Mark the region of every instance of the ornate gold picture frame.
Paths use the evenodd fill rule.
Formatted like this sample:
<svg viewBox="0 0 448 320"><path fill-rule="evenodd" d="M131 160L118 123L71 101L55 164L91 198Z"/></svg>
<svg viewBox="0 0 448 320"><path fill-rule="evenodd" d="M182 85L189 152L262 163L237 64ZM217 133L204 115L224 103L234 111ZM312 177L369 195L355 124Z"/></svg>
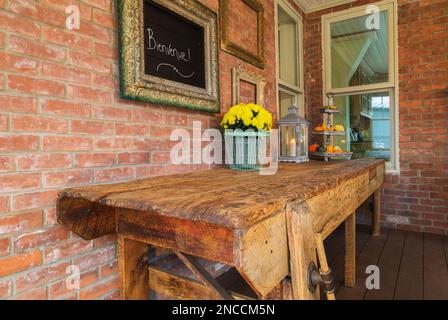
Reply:
<svg viewBox="0 0 448 320"><path fill-rule="evenodd" d="M264 68L265 63L264 50L264 12L263 5L256 0L240 0L257 13L257 21L248 21L248 23L257 23L257 50L258 54L254 54L243 48L239 45L231 41L229 37L228 19L229 19L229 0L219 0L220 10L220 27L221 45L221 49L235 56L260 68Z"/></svg>
<svg viewBox="0 0 448 320"><path fill-rule="evenodd" d="M182 0L118 0L120 53L120 97L127 99L213 112L219 112L219 86L218 33L217 16L214 12L195 0L186 1ZM197 29L200 39L203 34L203 40L200 44L200 60L195 60L196 66L200 66L199 70L184 72L176 65L172 65L162 60L153 59L154 53L148 54L147 50L157 48L159 56L163 53L168 60L175 56L178 61L188 63L190 49L185 47L185 37L189 37L185 33L185 28L180 27L186 23ZM164 17L168 17L174 21L178 21L180 31L176 31L176 24L170 23L159 23L158 27L167 29L169 31L159 32L161 38L165 37L167 39L159 39L156 47L155 35L151 34L149 28L145 29L157 10L163 22ZM176 75L181 75L184 79L197 72L201 72L200 85L181 80L174 80ZM179 35L183 45L176 48L169 37L170 32L174 35ZM154 65L168 76L159 76L147 70L155 70ZM162 43L165 47L157 47ZM149 40L152 47L148 46ZM152 11L147 10L154 7Z"/></svg>
<svg viewBox="0 0 448 320"><path fill-rule="evenodd" d="M241 67L232 67L232 102L234 106L240 103L240 85L241 81L244 81L254 85L256 89L256 99L255 103L259 105L264 105L264 93L266 81L265 81L264 77L260 76L248 71Z"/></svg>

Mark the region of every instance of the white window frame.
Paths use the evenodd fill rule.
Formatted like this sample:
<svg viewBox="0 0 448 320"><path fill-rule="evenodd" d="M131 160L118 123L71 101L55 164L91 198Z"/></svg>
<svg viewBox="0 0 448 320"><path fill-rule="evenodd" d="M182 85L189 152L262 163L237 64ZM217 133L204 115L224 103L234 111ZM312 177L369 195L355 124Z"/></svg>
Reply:
<svg viewBox="0 0 448 320"><path fill-rule="evenodd" d="M328 93L332 93L336 96L360 94L378 92L389 92L391 96L391 113L390 117L391 125L391 159L386 164L386 172L390 174L399 174L399 118L398 114L399 106L398 65L398 25L397 4L396 0L387 0L324 15L321 17L322 21L322 57L323 67L322 69L324 82L322 87L324 98ZM342 88L332 88L331 69L331 31L330 26L333 23L367 15L367 8L372 5L376 5L382 11L387 11L388 17L388 59L389 63L388 72L388 82Z"/></svg>
<svg viewBox="0 0 448 320"><path fill-rule="evenodd" d="M301 15L295 10L292 7L286 0L275 0L275 42L276 58L277 96L278 109L277 107L279 119L281 115L280 113L279 96L280 91L287 94L294 96L294 102L298 108L300 116L304 116L304 90L303 51L303 20ZM280 58L278 40L278 8L279 6L297 22L297 32L298 36L296 40L296 46L298 49L298 61L297 65L298 85L290 83L280 79Z"/></svg>

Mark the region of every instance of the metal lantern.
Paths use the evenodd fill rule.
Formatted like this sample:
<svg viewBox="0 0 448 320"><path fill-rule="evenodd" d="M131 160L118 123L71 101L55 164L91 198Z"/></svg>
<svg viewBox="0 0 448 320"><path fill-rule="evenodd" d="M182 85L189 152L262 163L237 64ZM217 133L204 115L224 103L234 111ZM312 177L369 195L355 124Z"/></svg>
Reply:
<svg viewBox="0 0 448 320"><path fill-rule="evenodd" d="M288 109L288 113L286 116L279 120L279 133L280 131L279 140L279 161L300 163L309 161L308 152L308 132L309 122L298 114L298 109L294 104Z"/></svg>

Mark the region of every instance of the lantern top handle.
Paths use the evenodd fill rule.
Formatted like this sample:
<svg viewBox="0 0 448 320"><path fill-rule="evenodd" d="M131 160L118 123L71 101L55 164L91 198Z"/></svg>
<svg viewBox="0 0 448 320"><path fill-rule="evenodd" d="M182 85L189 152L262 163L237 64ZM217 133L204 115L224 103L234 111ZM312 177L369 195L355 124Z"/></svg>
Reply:
<svg viewBox="0 0 448 320"><path fill-rule="evenodd" d="M279 124L290 125L306 124L308 125L309 123L305 118L301 117L298 113L298 109L296 105L292 105L292 106L288 108L288 114L279 120Z"/></svg>

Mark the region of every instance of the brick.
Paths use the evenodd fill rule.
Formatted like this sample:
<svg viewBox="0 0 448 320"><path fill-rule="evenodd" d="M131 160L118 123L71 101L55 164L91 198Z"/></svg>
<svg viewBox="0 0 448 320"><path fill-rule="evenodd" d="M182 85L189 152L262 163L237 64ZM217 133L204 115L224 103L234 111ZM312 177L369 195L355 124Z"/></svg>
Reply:
<svg viewBox="0 0 448 320"><path fill-rule="evenodd" d="M91 101L96 103L105 104L110 104L111 100L111 94L108 92L103 90L95 89L89 87L85 87L73 85L69 85L68 88L68 94L71 99L75 99Z"/></svg>
<svg viewBox="0 0 448 320"><path fill-rule="evenodd" d="M61 226L57 226L44 230L39 230L28 233L24 233L16 238L15 239L13 244L15 252L20 252L34 248L51 244L64 240L68 239L70 233L65 227Z"/></svg>
<svg viewBox="0 0 448 320"><path fill-rule="evenodd" d="M42 95L58 96L60 97L64 96L65 92L65 88L62 84L52 81L21 76L15 75L8 75L8 86L10 89L22 92L27 93Z"/></svg>
<svg viewBox="0 0 448 320"><path fill-rule="evenodd" d="M100 267L100 276L101 278L105 278L118 274L118 262L116 261L112 261L114 262L108 263Z"/></svg>
<svg viewBox="0 0 448 320"><path fill-rule="evenodd" d="M170 161L170 152L163 152L153 151L155 152L151 152L151 163L158 164L165 163L169 163Z"/></svg>
<svg viewBox="0 0 448 320"><path fill-rule="evenodd" d="M62 278L67 275L66 273L67 267L71 264L68 262L64 262L62 263L49 265L39 269L30 271L20 276L16 277L16 292L20 292L34 288L39 286L44 285L49 282Z"/></svg>
<svg viewBox="0 0 448 320"><path fill-rule="evenodd" d="M98 121L78 120L72 120L71 129L72 133L88 134L95 135L113 135L115 130L114 128L114 124L112 123Z"/></svg>
<svg viewBox="0 0 448 320"><path fill-rule="evenodd" d="M96 43L95 42L93 51L96 56L100 56L111 59L115 60L118 59L118 52L115 48L115 46L111 46L110 44Z"/></svg>
<svg viewBox="0 0 448 320"><path fill-rule="evenodd" d="M133 110L132 113L132 122L140 123L144 122L145 123L159 123L159 125L162 121L162 117L161 114L151 111L137 110Z"/></svg>
<svg viewBox="0 0 448 320"><path fill-rule="evenodd" d="M111 8L111 4L110 0L85 0L85 2L91 6L101 9L107 12L110 12Z"/></svg>
<svg viewBox="0 0 448 320"><path fill-rule="evenodd" d="M7 196L0 196L0 213L4 213L8 211L9 201L9 197Z"/></svg>
<svg viewBox="0 0 448 320"><path fill-rule="evenodd" d="M94 244L95 248L99 248L109 246L115 245L117 242L117 238L116 234L110 234L96 239L94 240Z"/></svg>
<svg viewBox="0 0 448 320"><path fill-rule="evenodd" d="M8 280L0 282L0 299L3 299L8 297L11 296L12 292L13 283L12 280Z"/></svg>
<svg viewBox="0 0 448 320"><path fill-rule="evenodd" d="M6 11L0 11L0 28L4 29L9 32L21 34L25 36L34 38L38 38L40 34L40 28L38 24L25 18L5 12Z"/></svg>
<svg viewBox="0 0 448 320"><path fill-rule="evenodd" d="M0 114L0 131L8 131L9 129L9 115L5 114Z"/></svg>
<svg viewBox="0 0 448 320"><path fill-rule="evenodd" d="M92 170L69 170L71 171L57 172L51 172L43 174L43 183L44 187L69 187L80 186L92 183L93 179L93 174Z"/></svg>
<svg viewBox="0 0 448 320"><path fill-rule="evenodd" d="M0 176L0 189L3 192L12 192L25 190L30 189L35 189L40 187L40 179L41 173L31 173L29 174L8 174Z"/></svg>
<svg viewBox="0 0 448 320"><path fill-rule="evenodd" d="M85 151L92 150L93 144L92 139L89 137L62 136L46 136L43 140L43 150L50 151Z"/></svg>
<svg viewBox="0 0 448 320"><path fill-rule="evenodd" d="M78 266L82 270L87 270L102 264L109 262L115 258L115 247L110 247L108 248L102 248L91 252L85 255L78 258L74 258L74 265Z"/></svg>
<svg viewBox="0 0 448 320"><path fill-rule="evenodd" d="M129 135L133 136L140 135L140 136L149 135L150 129L150 127L145 125L131 124L127 124L117 123L115 128L117 136L118 135Z"/></svg>
<svg viewBox="0 0 448 320"><path fill-rule="evenodd" d="M53 169L66 169L71 167L72 157L70 154L62 154L53 153L49 154L35 154L17 155L17 165L19 170L30 170Z"/></svg>
<svg viewBox="0 0 448 320"><path fill-rule="evenodd" d="M68 55L68 64L75 65L84 68L102 73L106 73L106 74L110 73L111 68L110 63L101 58L98 58L92 55L73 51L70 51Z"/></svg>
<svg viewBox="0 0 448 320"><path fill-rule="evenodd" d="M157 176L165 174L165 166L163 165L152 165L148 166L140 166L136 168L136 178L140 179L145 178Z"/></svg>
<svg viewBox="0 0 448 320"><path fill-rule="evenodd" d="M10 251L11 238L0 238L0 257L4 256L9 255ZM0 295L1 297L1 293Z"/></svg>
<svg viewBox="0 0 448 320"><path fill-rule="evenodd" d="M83 21L80 25L80 29L78 30L73 30L74 32L94 38L98 41L108 43L111 41L111 34L109 30L101 26L85 21Z"/></svg>
<svg viewBox="0 0 448 320"><path fill-rule="evenodd" d="M54 262L65 258L74 256L82 254L87 252L93 248L93 241L87 241L79 239L74 239L76 240L71 240L62 242L54 245L47 246L44 250L44 256L46 262Z"/></svg>
<svg viewBox="0 0 448 320"><path fill-rule="evenodd" d="M57 298L59 298L68 294L74 290L75 289L71 289L67 288L67 279L63 279L65 280L59 281L51 285L49 289L50 296L52 299ZM97 270L95 270L86 272L80 274L80 288L83 288L89 285L90 285L98 280L98 274Z"/></svg>
<svg viewBox="0 0 448 320"><path fill-rule="evenodd" d="M65 57L65 50L62 48L46 44L37 43L34 41L19 37L15 36L10 36L9 41L9 49L14 52L38 58L48 60L62 61Z"/></svg>
<svg viewBox="0 0 448 320"><path fill-rule="evenodd" d="M90 83L90 72L78 68L72 67L66 67L58 64L46 63L41 63L41 74L45 76L61 80L65 80L69 82L86 83L86 84Z"/></svg>
<svg viewBox="0 0 448 320"><path fill-rule="evenodd" d="M55 118L44 117L32 115L14 115L12 118L12 131L37 132L67 133L68 129L68 121Z"/></svg>
<svg viewBox="0 0 448 320"><path fill-rule="evenodd" d="M52 208L45 208L44 211L44 217L45 225L53 225L57 224L57 217L56 208L54 207Z"/></svg>
<svg viewBox="0 0 448 320"><path fill-rule="evenodd" d="M24 210L37 208L41 208L55 205L58 193L58 191L52 190L46 191L38 192L15 195L12 198L12 206L13 210Z"/></svg>
<svg viewBox="0 0 448 320"><path fill-rule="evenodd" d="M119 86L119 82L118 77L114 75L94 73L92 77L92 83L94 87L100 88L104 88L112 91L116 91Z"/></svg>
<svg viewBox="0 0 448 320"><path fill-rule="evenodd" d="M15 233L24 232L36 228L41 227L43 222L42 211L34 211L16 214L4 215L0 216L0 235L10 234Z"/></svg>
<svg viewBox="0 0 448 320"><path fill-rule="evenodd" d="M43 103L42 108L42 112L45 113L55 114L63 116L73 117L86 118L90 117L91 112L91 108L90 104L82 103L78 103L70 101L56 100L48 100Z"/></svg>
<svg viewBox="0 0 448 320"><path fill-rule="evenodd" d="M97 167L110 166L116 164L116 154L114 153L90 153L86 154L84 153L80 153L82 154L77 154L75 157L75 162L77 167Z"/></svg>
<svg viewBox="0 0 448 320"><path fill-rule="evenodd" d="M121 295L120 290L116 290L109 293L107 294L100 299L104 300L121 300Z"/></svg>
<svg viewBox="0 0 448 320"><path fill-rule="evenodd" d="M21 135L9 135L7 136L0 136L0 151L9 152L32 151L37 151L39 147L39 136Z"/></svg>
<svg viewBox="0 0 448 320"><path fill-rule="evenodd" d="M117 168L100 170L95 171L94 175L95 179L95 182L104 182L115 181L131 179L133 176L133 172L132 168L128 167L121 167Z"/></svg>
<svg viewBox="0 0 448 320"><path fill-rule="evenodd" d="M111 278L99 283L97 283L87 288L81 290L80 295L80 299L85 300L90 300L98 298L110 292L118 289L119 287L119 278L117 277L113 277Z"/></svg>
<svg viewBox="0 0 448 320"><path fill-rule="evenodd" d="M151 135L152 137L169 139L174 129L175 128L169 127L151 126Z"/></svg>
<svg viewBox="0 0 448 320"><path fill-rule="evenodd" d="M107 151L114 150L128 150L132 149L133 143L133 142L132 138L122 137L118 137L116 138L101 138L96 140L95 143L95 149L100 150L109 150Z"/></svg>
<svg viewBox="0 0 448 320"><path fill-rule="evenodd" d="M0 277L6 276L40 265L42 260L41 252L38 250L31 251L31 252L10 256L0 259Z"/></svg>
<svg viewBox="0 0 448 320"><path fill-rule="evenodd" d="M117 20L115 17L108 13L98 10L94 10L93 15L93 21L101 25L109 28L116 29L117 27Z"/></svg>
<svg viewBox="0 0 448 320"><path fill-rule="evenodd" d="M126 153L119 153L118 156L118 164L138 164L149 163L150 161L150 154L147 152L128 152Z"/></svg>
<svg viewBox="0 0 448 320"><path fill-rule="evenodd" d="M5 39L4 33L2 32L0 32L0 48L3 48L5 43L4 39Z"/></svg>
<svg viewBox="0 0 448 320"><path fill-rule="evenodd" d="M35 98L27 97L12 96L4 95L0 95L0 104L2 112L6 112L27 113L37 113L37 101Z"/></svg>
<svg viewBox="0 0 448 320"><path fill-rule="evenodd" d="M94 107L93 110L93 117L97 119L110 120L121 121L125 121L127 122L131 120L131 111L123 108L109 107L101 106L103 107Z"/></svg>
<svg viewBox="0 0 448 320"><path fill-rule="evenodd" d="M14 296L14 300L31 300L35 301L36 300L46 300L47 298L46 292L46 288L37 288L21 294Z"/></svg>
<svg viewBox="0 0 448 320"><path fill-rule="evenodd" d="M43 27L42 32L42 38L46 41L60 45L72 48L84 50L87 52L91 51L93 41L87 38L76 34L72 32L69 32L59 28Z"/></svg>
<svg viewBox="0 0 448 320"><path fill-rule="evenodd" d="M43 22L60 26L65 26L65 16L64 12L45 7L38 4L33 0L22 0L20 1L12 1L10 5L9 10L22 16L30 17Z"/></svg>
<svg viewBox="0 0 448 320"><path fill-rule="evenodd" d="M17 72L21 73L36 74L37 70L38 63L36 60L4 52L0 52L0 68L1 70Z"/></svg>
<svg viewBox="0 0 448 320"><path fill-rule="evenodd" d="M70 5L71 5L75 4L73 0L42 0L41 3L50 7L53 7L65 12L65 8ZM80 10L80 15L83 19L90 20L91 16L92 8L91 6L82 2L76 2Z"/></svg>

